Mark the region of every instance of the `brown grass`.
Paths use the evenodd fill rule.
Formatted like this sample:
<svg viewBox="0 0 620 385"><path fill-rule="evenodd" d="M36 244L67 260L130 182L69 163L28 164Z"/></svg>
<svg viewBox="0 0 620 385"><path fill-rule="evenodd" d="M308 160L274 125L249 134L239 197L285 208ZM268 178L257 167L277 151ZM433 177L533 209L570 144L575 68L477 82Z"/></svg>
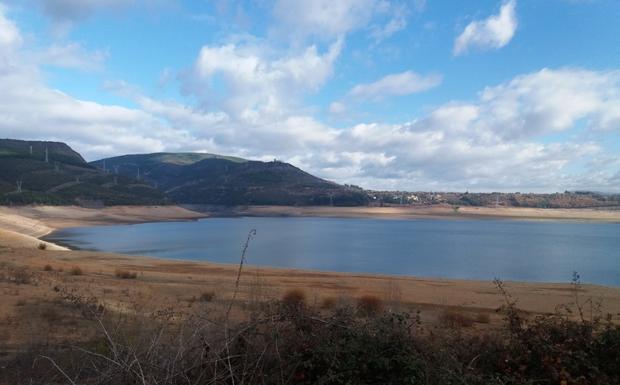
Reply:
<svg viewBox="0 0 620 385"><path fill-rule="evenodd" d="M446 310L440 315L439 320L443 326L452 328L459 327L469 327L473 326L474 322L474 318L462 312L457 311L453 310Z"/></svg>
<svg viewBox="0 0 620 385"><path fill-rule="evenodd" d="M282 299L282 303L288 306L293 307L300 307L305 305L306 301L306 295L304 291L300 289L290 289L283 295Z"/></svg>
<svg viewBox="0 0 620 385"><path fill-rule="evenodd" d="M211 302L215 297L215 293L211 291L206 291L208 292L203 292L200 296L200 298L199 298L201 302Z"/></svg>
<svg viewBox="0 0 620 385"><path fill-rule="evenodd" d="M358 299L357 303L357 307L360 312L366 315L371 315L375 314L379 312L383 309L383 303L381 299L376 296L372 295L363 295Z"/></svg>
<svg viewBox="0 0 620 385"><path fill-rule="evenodd" d="M2 262L0 265L0 282L7 282L18 285L26 285L32 283L34 277L32 273L26 268L22 266L16 266L11 263Z"/></svg>
<svg viewBox="0 0 620 385"><path fill-rule="evenodd" d="M115 271L115 275L117 278L126 279L136 279L137 277L137 273L122 269L116 269Z"/></svg>
<svg viewBox="0 0 620 385"><path fill-rule="evenodd" d="M335 307L338 301L337 300L335 297L324 297L321 303L321 308L326 309L331 309Z"/></svg>

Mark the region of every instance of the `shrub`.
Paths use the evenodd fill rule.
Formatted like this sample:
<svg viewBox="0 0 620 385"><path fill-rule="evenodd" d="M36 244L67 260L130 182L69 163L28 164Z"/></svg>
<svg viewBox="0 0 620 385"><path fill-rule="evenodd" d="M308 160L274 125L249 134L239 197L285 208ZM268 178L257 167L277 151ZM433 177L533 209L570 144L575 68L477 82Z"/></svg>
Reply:
<svg viewBox="0 0 620 385"><path fill-rule="evenodd" d="M203 292L200 296L200 301L203 302L211 302L215 297L215 293L211 291L207 291L209 292Z"/></svg>
<svg viewBox="0 0 620 385"><path fill-rule="evenodd" d="M507 321L500 333L486 334L441 329L420 333L416 321L409 314L381 312L372 317L361 317L354 307L340 307L323 318L311 308L296 311L277 306L264 306L246 320L226 326L205 318L177 319L167 310L156 316L131 318L105 317L95 299L76 297L70 291L62 298L87 314L98 313L101 339L77 343L77 350L67 350L47 345L44 350L18 361L3 362L0 383L66 383L67 377L90 385L157 383L175 385L204 382L215 377L220 384L242 383L249 385L317 384L332 385L359 384L475 384L620 384L620 326L595 322L576 322L560 315L542 316L520 323ZM42 319L54 324L64 322L65 315L51 309L41 312ZM58 366L48 365L42 357L51 357ZM453 311L445 311L460 320L463 314ZM134 370L141 367L149 370Z"/></svg>
<svg viewBox="0 0 620 385"><path fill-rule="evenodd" d="M45 271L53 271L53 267L49 264L46 264L43 269Z"/></svg>
<svg viewBox="0 0 620 385"><path fill-rule="evenodd" d="M37 247L40 250L46 250L47 248L47 244L43 242L40 242Z"/></svg>
<svg viewBox="0 0 620 385"><path fill-rule="evenodd" d="M285 306L293 308L297 308L304 307L306 302L306 296L304 291L300 289L291 289L284 294L282 298L282 302Z"/></svg>
<svg viewBox="0 0 620 385"><path fill-rule="evenodd" d="M115 275L117 278L126 279L136 279L137 277L137 273L126 270L120 269L116 269L115 271Z"/></svg>
<svg viewBox="0 0 620 385"><path fill-rule="evenodd" d="M489 314L483 313L479 313L476 317L475 322L483 324L487 324L490 323L490 318Z"/></svg>
<svg viewBox="0 0 620 385"><path fill-rule="evenodd" d="M333 297L324 297L321 303L321 308L326 309L331 309L335 307L337 303L337 299Z"/></svg>
<svg viewBox="0 0 620 385"><path fill-rule="evenodd" d="M69 270L69 274L74 276L78 276L83 275L83 273L82 269L78 266L74 266Z"/></svg>
<svg viewBox="0 0 620 385"><path fill-rule="evenodd" d="M446 327L454 328L463 327L471 327L474 323L474 319L471 317L461 312L450 310L446 310L441 314L439 319L442 325Z"/></svg>
<svg viewBox="0 0 620 385"><path fill-rule="evenodd" d="M376 314L382 310L383 306L382 300L374 295L363 295L358 299L357 303L357 307L360 312L364 315L372 315Z"/></svg>

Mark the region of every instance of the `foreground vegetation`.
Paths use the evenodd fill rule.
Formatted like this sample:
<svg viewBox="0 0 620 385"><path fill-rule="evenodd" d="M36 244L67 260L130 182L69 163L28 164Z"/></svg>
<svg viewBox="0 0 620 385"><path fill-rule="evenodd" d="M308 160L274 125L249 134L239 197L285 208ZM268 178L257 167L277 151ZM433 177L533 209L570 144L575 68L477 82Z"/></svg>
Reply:
<svg viewBox="0 0 620 385"><path fill-rule="evenodd" d="M278 300L263 301L228 298L217 301L218 293L204 292L188 310L163 309L153 312L107 308L99 298L84 296L71 287L53 286L58 301L44 313L56 327L76 328L78 324L89 331L62 344L44 342L26 347L1 363L0 383L7 384L404 384L620 384L620 328L604 316L595 301L580 299L580 280L576 276L572 284L574 300L553 314L532 317L520 311L501 282L497 280L498 295L504 298L505 305L498 310L505 320L500 327L472 328L472 324L485 324L490 321L484 316L473 318L457 311L446 311L436 325L423 325L420 312L408 312L369 294L352 300L327 298L320 303L310 303L302 289L290 290ZM0 280L13 285L35 284L36 277L26 269L4 265ZM118 270L117 279L140 279L129 272ZM45 266L42 271L54 270Z"/></svg>

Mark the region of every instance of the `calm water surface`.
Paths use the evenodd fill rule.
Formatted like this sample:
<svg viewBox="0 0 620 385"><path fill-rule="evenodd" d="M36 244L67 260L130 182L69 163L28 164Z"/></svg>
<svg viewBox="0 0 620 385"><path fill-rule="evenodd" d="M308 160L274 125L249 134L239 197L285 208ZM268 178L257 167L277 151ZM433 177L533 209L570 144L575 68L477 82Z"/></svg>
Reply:
<svg viewBox="0 0 620 385"><path fill-rule="evenodd" d="M257 235L250 245L247 257L250 265L299 268L345 272L354 272L488 280L497 277L506 280L561 282L570 280L573 271L578 271L584 282L620 286L620 224L575 223L493 220L397 220L318 218L254 218L211 218L193 222L177 222L74 228L56 232L47 239L83 249L152 256L171 259L201 260L224 263L238 263L242 245L251 229L257 229Z"/></svg>

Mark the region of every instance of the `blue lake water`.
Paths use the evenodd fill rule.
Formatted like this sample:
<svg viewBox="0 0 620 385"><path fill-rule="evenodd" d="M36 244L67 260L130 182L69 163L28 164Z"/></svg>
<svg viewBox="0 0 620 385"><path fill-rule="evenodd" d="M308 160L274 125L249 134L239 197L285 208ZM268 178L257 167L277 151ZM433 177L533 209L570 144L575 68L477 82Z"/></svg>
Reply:
<svg viewBox="0 0 620 385"><path fill-rule="evenodd" d="M83 249L174 259L200 260L223 263L238 263L242 246L250 229L257 229L257 234L251 243L247 255L247 263L253 265L346 272L489 280L496 277L506 280L561 282L570 281L573 271L578 271L584 282L620 286L620 224L489 220L398 220L289 217L283 218L244 217L240 218L211 218L193 222L172 222L73 228L55 232L47 239Z"/></svg>

